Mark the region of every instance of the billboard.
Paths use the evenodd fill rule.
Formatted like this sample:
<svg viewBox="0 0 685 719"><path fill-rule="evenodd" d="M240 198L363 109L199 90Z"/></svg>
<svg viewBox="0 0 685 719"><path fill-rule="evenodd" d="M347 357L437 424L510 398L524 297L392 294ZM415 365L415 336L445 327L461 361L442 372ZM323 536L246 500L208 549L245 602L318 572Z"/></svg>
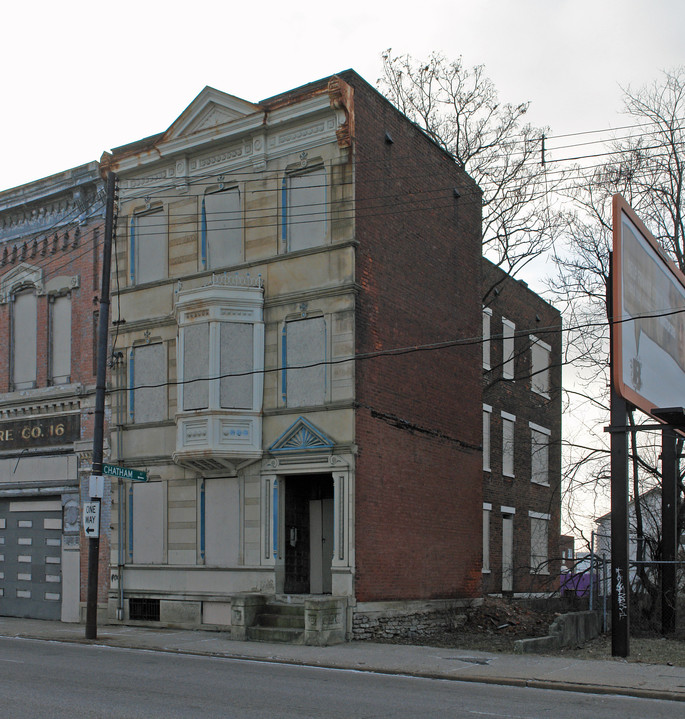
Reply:
<svg viewBox="0 0 685 719"><path fill-rule="evenodd" d="M613 333L613 361L612 374L614 386L620 395L649 415L654 408L685 406L685 276L665 255L653 237L621 195L613 195L613 272L612 295L614 320Z"/></svg>

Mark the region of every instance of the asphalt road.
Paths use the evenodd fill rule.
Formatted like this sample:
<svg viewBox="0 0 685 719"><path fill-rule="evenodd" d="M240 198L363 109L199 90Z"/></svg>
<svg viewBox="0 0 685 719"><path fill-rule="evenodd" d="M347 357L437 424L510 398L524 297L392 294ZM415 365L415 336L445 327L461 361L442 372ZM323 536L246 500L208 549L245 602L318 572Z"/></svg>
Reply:
<svg viewBox="0 0 685 719"><path fill-rule="evenodd" d="M0 637L0 713L9 719L110 718L176 718L215 717L249 719L263 718L398 719L436 718L577 719L659 719L681 715L681 703L466 683L259 662Z"/></svg>

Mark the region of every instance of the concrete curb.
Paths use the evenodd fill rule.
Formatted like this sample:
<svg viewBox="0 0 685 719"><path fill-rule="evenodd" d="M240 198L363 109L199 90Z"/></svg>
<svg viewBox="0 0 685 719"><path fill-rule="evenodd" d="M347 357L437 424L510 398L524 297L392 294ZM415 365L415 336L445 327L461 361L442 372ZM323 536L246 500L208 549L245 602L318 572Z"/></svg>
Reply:
<svg viewBox="0 0 685 719"><path fill-rule="evenodd" d="M0 633L0 637L85 645L150 652L195 656L202 656L221 659L338 670L448 681L551 690L590 694L620 696L658 700L685 702L685 693L628 686L622 686L541 679L531 679L507 676L469 675L456 676L452 674L408 668L397 669L331 662L309 661L302 659L251 655L232 652L222 652L202 651L182 648L151 646L133 641L104 641L100 639L91 640L83 638L63 637L58 638L33 635L29 633L7 634Z"/></svg>

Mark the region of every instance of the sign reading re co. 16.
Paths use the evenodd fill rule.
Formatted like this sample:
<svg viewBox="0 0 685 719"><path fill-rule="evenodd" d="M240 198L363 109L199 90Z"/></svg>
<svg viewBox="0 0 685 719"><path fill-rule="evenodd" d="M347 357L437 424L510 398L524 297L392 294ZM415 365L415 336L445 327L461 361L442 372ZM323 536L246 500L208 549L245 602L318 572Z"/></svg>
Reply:
<svg viewBox="0 0 685 719"><path fill-rule="evenodd" d="M29 448L54 445L68 444L80 438L80 414L70 414L4 422L0 423L0 450Z"/></svg>

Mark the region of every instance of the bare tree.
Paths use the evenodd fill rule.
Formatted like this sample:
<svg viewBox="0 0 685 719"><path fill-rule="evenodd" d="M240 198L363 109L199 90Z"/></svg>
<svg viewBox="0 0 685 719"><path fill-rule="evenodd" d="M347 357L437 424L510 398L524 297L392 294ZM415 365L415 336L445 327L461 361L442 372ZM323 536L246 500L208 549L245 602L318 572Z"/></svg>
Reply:
<svg viewBox="0 0 685 719"><path fill-rule="evenodd" d="M608 423L609 343L606 306L612 226L611 199L614 192L622 194L649 228L666 253L685 271L685 67L664 73L660 80L643 89L624 88L624 110L635 126L625 135L607 146L606 162L590 171L580 172L581 181L570 192L574 210L570 218L566 245L555 252L557 271L549 286L559 302L565 305L567 325L579 327L567 336L567 360L571 362L580 386L571 402L577 414L589 401L600 410L585 447L577 447L567 455L565 470L567 488L589 487L600 493L608 493L608 455L602 425ZM640 493L659 485L657 436L631 432L631 445L634 501L639 508ZM637 512L638 554L643 555L642 544L650 541L658 551L659 539L644 536L643 521ZM678 527L682 531L685 518L685 506L681 500ZM647 576L643 576L643 586L653 590ZM681 474L680 495L685 491Z"/></svg>
<svg viewBox="0 0 685 719"><path fill-rule="evenodd" d="M549 205L550 194L563 180L563 173L555 173L553 181L548 179L544 162L544 139L546 130L523 123L530 103L500 104L495 86L485 74L483 66L465 67L461 58L451 62L435 52L424 62L407 55L393 56L390 49L383 53L383 75L377 83L381 92L436 142L454 157L455 161L479 184L483 192L483 237L484 255L511 275L550 249L563 229L562 216Z"/></svg>

